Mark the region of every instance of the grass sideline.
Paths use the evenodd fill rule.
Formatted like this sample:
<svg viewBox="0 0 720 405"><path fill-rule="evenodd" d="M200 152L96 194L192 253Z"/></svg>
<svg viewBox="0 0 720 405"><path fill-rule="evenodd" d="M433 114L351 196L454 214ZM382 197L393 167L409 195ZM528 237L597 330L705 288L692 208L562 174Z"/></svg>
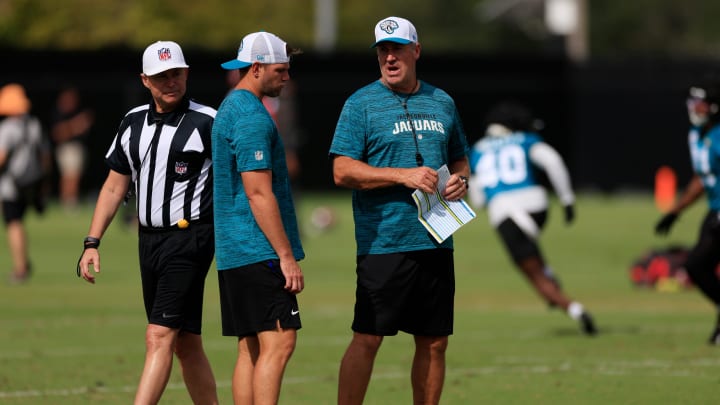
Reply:
<svg viewBox="0 0 720 405"><path fill-rule="evenodd" d="M456 306L455 333L450 340L443 404L596 404L715 403L720 367L719 350L705 345L715 314L696 290L665 293L633 288L628 279L628 266L649 247L693 243L705 206L699 203L682 217L666 240L653 236L652 228L659 215L650 195L605 196L584 194L578 199L576 224L564 227L560 210L554 204L542 244L549 261L560 277L568 294L584 303L596 318L601 334L595 338L583 337L577 325L563 314L547 309L512 266L488 225L484 212L456 234ZM116 219L100 246L103 270L94 286L75 277L75 266L91 215L91 206L69 216L53 205L42 219L31 213L27 221L35 272L29 284L12 286L0 281L0 404L130 404L143 363L145 319L141 301L135 232ZM335 402L338 365L349 340L354 296L354 242L349 193L317 194L301 193L299 208L307 259L302 262L307 288L299 297L303 325L297 347L286 373L280 404L331 404ZM379 353L365 404L411 404L409 368L412 357L411 337L403 334L386 339ZM220 336L217 278L212 269L206 285L204 341L216 376L221 403L231 403L230 381L236 353L234 339ZM323 204L334 209L336 225L322 234L308 226L312 208ZM176 363L161 404L189 404ZM4 278L10 266L4 231L0 237L0 267Z"/></svg>

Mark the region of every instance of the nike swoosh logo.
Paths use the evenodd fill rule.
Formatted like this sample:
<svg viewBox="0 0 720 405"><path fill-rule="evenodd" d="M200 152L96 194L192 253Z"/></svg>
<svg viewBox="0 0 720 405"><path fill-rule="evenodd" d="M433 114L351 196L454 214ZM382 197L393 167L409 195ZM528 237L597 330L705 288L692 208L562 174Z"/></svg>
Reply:
<svg viewBox="0 0 720 405"><path fill-rule="evenodd" d="M177 314L173 315L169 315L165 313L163 313L162 316L164 319L168 319L175 318L179 316L181 316Z"/></svg>
<svg viewBox="0 0 720 405"><path fill-rule="evenodd" d="M299 312L299 310L291 310L291 315L293 315L293 316L298 314Z"/></svg>

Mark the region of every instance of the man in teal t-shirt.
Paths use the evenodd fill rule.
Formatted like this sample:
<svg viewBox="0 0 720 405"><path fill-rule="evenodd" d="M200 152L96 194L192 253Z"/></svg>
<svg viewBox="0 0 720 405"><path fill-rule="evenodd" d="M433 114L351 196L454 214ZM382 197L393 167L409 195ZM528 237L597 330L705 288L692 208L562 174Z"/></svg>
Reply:
<svg viewBox="0 0 720 405"><path fill-rule="evenodd" d="M468 146L458 112L451 97L442 90L418 79L415 66L421 50L416 31L410 20L389 16L375 26L375 45L382 78L356 91L346 102L341 113L330 149L335 184L353 189L353 207L357 248L357 288L352 340L343 358L340 370L338 404L361 403L366 392L375 358L384 336L392 336L401 331L414 335L416 348L412 376L414 403L438 403L445 374L445 353L449 335L453 332L454 274L452 237L439 245L418 220L416 207L411 196L415 188L431 194L438 185L438 169L446 164L451 174L442 195L449 200L459 200L466 194L469 169L467 158Z"/></svg>
<svg viewBox="0 0 720 405"><path fill-rule="evenodd" d="M241 79L219 107L212 131L212 145L214 168L214 213L217 267L220 292L223 335L238 337L238 355L232 384L234 403L278 403L282 375L295 347L297 330L301 328L299 309L296 297L304 288L304 278L298 262L305 257L300 241L283 144L273 120L262 103L262 97L277 97L289 79L290 56L298 52L275 35L265 32L256 32L243 37L236 59L222 64L228 70L239 69Z"/></svg>

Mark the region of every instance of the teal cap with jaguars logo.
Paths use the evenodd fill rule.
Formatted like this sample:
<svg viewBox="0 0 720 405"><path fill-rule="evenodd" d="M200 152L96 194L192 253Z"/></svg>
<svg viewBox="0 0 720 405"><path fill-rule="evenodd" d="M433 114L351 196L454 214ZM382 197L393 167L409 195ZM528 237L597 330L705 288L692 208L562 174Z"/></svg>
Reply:
<svg viewBox="0 0 720 405"><path fill-rule="evenodd" d="M409 20L398 17L387 17L378 22L375 28L375 38L376 40L372 47L376 47L381 42L388 41L402 44L417 43L418 41L418 36L415 28Z"/></svg>

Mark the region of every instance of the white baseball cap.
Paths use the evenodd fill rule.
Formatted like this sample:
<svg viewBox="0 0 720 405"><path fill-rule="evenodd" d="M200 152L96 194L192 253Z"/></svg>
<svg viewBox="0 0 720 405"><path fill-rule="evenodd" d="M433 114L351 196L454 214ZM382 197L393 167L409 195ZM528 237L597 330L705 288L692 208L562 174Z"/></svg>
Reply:
<svg viewBox="0 0 720 405"><path fill-rule="evenodd" d="M238 53L237 58L221 64L223 68L229 70L245 68L255 62L263 64L288 63L291 60L287 53L287 46L285 42L277 36L271 33L262 31L246 35L242 40L238 49Z"/></svg>
<svg viewBox="0 0 720 405"><path fill-rule="evenodd" d="M143 73L148 76L152 76L170 69L177 68L186 68L190 67L186 63L181 48L177 43L170 41L158 41L148 46L145 50L143 56Z"/></svg>
<svg viewBox="0 0 720 405"><path fill-rule="evenodd" d="M403 18L391 16L383 19L375 25L375 42L371 47L376 47L380 42L387 41L403 44L416 43L418 42L418 36L414 25L408 20Z"/></svg>

